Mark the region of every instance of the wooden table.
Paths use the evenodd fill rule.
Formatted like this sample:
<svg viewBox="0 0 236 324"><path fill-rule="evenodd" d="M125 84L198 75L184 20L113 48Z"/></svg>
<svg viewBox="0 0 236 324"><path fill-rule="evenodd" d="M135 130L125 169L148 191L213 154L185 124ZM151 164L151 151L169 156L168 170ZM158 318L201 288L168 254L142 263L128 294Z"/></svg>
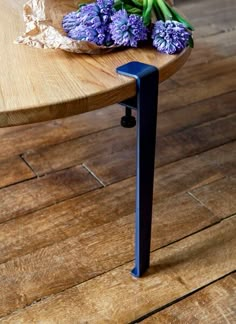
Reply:
<svg viewBox="0 0 236 324"><path fill-rule="evenodd" d="M190 54L189 48L178 55L171 56L160 54L153 48L131 49L115 52L100 56L93 56L73 54L57 50L42 50L14 44L14 40L24 31L24 23L22 17L22 8L25 0L1 0L0 22L0 127L19 125L61 118L90 111L119 102L124 102L129 98L136 97L135 103L128 103L129 107L138 109L137 126L137 186L136 209L136 260L135 275L139 276L148 268L149 260L152 198L154 165L155 141L156 120L152 123L153 118L149 115L151 109L150 106L154 106L152 116L155 116L157 107L155 100L150 102L146 107L142 104L144 99L148 102L149 93L144 94L140 100L140 94L143 90L139 86L134 74L132 78L118 74L116 69L132 61L138 61L156 67L159 72L159 82L166 80L178 70L185 62ZM149 74L148 66L139 65L142 76L143 69ZM157 92L154 84L149 90L157 96ZM154 71L154 82L158 83L158 74ZM149 122L153 124L150 128Z"/></svg>

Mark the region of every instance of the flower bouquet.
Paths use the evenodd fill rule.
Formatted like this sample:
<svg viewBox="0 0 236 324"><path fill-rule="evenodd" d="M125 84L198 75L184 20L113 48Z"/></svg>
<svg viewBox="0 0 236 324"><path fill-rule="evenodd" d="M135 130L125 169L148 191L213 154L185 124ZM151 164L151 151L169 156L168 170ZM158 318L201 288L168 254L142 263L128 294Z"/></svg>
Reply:
<svg viewBox="0 0 236 324"><path fill-rule="evenodd" d="M188 46L193 47L192 32L193 28L190 23L175 10L171 4L171 0L93 0L96 2L80 2L76 4L76 0L29 0L24 7L24 17L27 28L26 33L22 36L18 37L17 42L26 44L31 46L45 48L59 48L64 50L78 53L101 54L115 49L119 47L136 47L143 42L151 40L153 45L159 52L169 54L175 54L179 53Z"/></svg>

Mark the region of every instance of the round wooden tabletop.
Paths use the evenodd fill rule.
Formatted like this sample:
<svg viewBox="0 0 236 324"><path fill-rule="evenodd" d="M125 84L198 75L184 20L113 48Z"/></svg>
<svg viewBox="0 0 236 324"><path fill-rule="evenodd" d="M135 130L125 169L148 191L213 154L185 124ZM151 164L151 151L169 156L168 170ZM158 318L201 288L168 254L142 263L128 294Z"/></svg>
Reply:
<svg viewBox="0 0 236 324"><path fill-rule="evenodd" d="M22 10L25 0L0 0L1 7L0 14L0 102L0 127L31 123L59 118L86 112L119 102L135 95L136 91L135 79L122 76L116 73L116 67L132 61L138 61L156 66L160 71L160 82L166 80L184 64L190 53L190 48L177 55L162 55L152 48L129 49L102 55L88 55L74 54L59 50L48 50L31 48L27 46L14 44L15 39L24 32L25 27L22 15Z"/></svg>

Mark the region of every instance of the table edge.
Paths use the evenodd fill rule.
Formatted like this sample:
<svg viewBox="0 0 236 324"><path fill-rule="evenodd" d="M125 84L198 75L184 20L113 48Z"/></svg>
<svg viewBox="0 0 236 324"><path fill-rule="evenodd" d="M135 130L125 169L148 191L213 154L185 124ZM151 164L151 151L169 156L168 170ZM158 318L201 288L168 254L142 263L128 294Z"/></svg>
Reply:
<svg viewBox="0 0 236 324"><path fill-rule="evenodd" d="M81 98L77 98L63 102L47 105L34 107L26 107L21 109L2 112L0 112L0 127L5 127L36 123L46 121L67 117L91 111L117 103L136 95L136 84L134 79L122 76L118 76L121 78L125 78L126 82L122 85L105 92L99 92L92 96ZM162 66L160 70L160 83L166 80L174 74L184 65L191 53L191 48L187 47L181 54L177 55L175 60Z"/></svg>

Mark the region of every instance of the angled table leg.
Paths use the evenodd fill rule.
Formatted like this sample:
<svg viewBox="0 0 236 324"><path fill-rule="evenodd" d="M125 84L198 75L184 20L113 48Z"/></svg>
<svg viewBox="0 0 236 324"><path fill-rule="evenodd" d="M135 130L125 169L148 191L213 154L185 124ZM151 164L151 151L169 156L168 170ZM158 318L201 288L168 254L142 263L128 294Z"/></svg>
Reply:
<svg viewBox="0 0 236 324"><path fill-rule="evenodd" d="M151 233L152 213L153 191L155 156L156 131L157 113L158 85L158 80L159 74L156 67L138 62L131 62L117 68L117 73L136 78L137 93L136 97L127 100L121 103L127 107L137 109L137 137L136 170L136 222L135 245L135 267L132 271L133 276L140 277L147 270L150 264L150 249Z"/></svg>

